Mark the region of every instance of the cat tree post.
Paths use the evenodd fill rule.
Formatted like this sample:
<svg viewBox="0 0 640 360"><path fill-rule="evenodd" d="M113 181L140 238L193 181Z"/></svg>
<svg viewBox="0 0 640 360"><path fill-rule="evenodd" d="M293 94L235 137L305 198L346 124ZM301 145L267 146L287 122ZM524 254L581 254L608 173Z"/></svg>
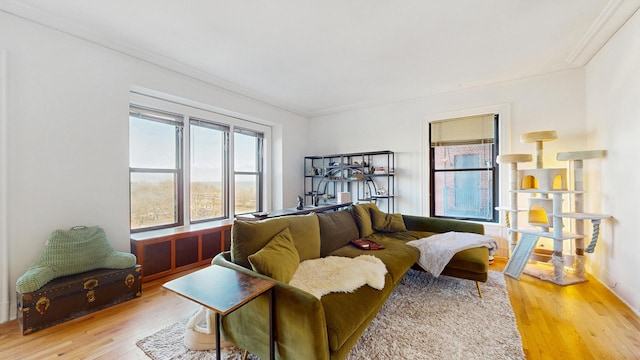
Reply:
<svg viewBox="0 0 640 360"><path fill-rule="evenodd" d="M594 226L594 236L591 238L597 240L597 230L601 219L609 216L597 216L594 214L584 214L584 191L583 164L584 160L604 157L607 151L601 150L589 151L563 152L557 154L557 160L562 161L573 161L574 177L574 189L576 192L574 198L575 234L585 235L584 224L584 219L591 219ZM574 265L576 277L585 277L585 262L584 255L585 249L583 237L574 239L576 261ZM580 217L581 213L584 216Z"/></svg>
<svg viewBox="0 0 640 360"><path fill-rule="evenodd" d="M533 157L529 154L506 154L497 156L497 162L500 164L509 164L510 168L509 195L510 202L508 208L500 207L496 210L505 211L506 223L509 233L510 254L512 253L517 242L518 233L514 230L518 228L518 218L517 213L525 210L518 210L518 195L516 191L518 188L518 162L531 162Z"/></svg>
<svg viewBox="0 0 640 360"><path fill-rule="evenodd" d="M543 143L548 141L552 141L557 139L557 135L556 131L550 130L552 131L542 131L526 133L520 136L520 143L535 143L536 147L535 158L535 169L543 169ZM547 199L549 194L542 193L539 195L541 199ZM549 227L542 227L544 231L549 231Z"/></svg>
<svg viewBox="0 0 640 360"><path fill-rule="evenodd" d="M536 165L535 169L543 169L543 142L552 141L557 139L557 135L556 131L540 131L538 132L532 132L520 135L520 139L521 143L535 143L536 145L535 161Z"/></svg>
<svg viewBox="0 0 640 360"><path fill-rule="evenodd" d="M564 262L563 249L564 245L563 228L563 223L561 215L562 213L562 193L553 193L553 214L554 212L553 221L553 252L552 256L553 272L553 279L556 284L564 284Z"/></svg>

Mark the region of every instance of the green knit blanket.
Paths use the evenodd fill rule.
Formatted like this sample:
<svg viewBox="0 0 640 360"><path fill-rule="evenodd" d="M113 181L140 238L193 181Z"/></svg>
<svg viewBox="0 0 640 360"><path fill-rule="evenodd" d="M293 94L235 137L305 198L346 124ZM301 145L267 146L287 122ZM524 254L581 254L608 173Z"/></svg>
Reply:
<svg viewBox="0 0 640 360"><path fill-rule="evenodd" d="M115 251L109 243L103 229L99 226L87 227L82 226L64 230L59 229L52 232L40 257L16 282L16 290L20 293L34 292L55 278L81 273L92 270L101 268L118 269L130 267L136 265L136 258L133 254Z"/></svg>

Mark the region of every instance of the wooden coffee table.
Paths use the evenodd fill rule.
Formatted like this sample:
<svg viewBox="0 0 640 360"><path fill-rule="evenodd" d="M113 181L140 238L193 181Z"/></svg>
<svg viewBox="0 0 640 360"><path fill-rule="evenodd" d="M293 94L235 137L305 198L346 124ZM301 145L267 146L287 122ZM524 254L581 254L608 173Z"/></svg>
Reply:
<svg viewBox="0 0 640 360"><path fill-rule="evenodd" d="M215 334L216 340L216 359L221 360L220 343L220 335L221 317L225 316L267 291L269 295L269 325L270 359L275 359L274 334L274 304L273 287L277 284L273 281L248 275L229 268L213 265L165 283L163 287L197 303L215 312L216 330Z"/></svg>

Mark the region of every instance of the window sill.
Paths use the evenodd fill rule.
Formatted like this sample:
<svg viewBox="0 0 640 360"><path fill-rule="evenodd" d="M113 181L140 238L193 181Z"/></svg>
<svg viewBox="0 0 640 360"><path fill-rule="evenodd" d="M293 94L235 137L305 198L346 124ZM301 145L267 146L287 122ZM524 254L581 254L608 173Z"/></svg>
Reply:
<svg viewBox="0 0 640 360"><path fill-rule="evenodd" d="M188 225L164 229L155 230L139 232L130 234L130 239L137 241L146 240L161 237L180 235L182 235L205 230L208 230L224 226L233 224L233 220L227 219L221 220L211 221Z"/></svg>

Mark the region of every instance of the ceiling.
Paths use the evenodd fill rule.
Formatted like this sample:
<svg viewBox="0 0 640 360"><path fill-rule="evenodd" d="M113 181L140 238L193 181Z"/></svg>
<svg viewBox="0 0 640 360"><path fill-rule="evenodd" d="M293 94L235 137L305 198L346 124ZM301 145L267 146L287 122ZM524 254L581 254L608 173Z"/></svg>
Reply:
<svg viewBox="0 0 640 360"><path fill-rule="evenodd" d="M309 117L558 71L584 66L595 53L640 6L640 0L385 0L271 0L267 1L229 0L21 0L0 0L0 9L227 89Z"/></svg>

